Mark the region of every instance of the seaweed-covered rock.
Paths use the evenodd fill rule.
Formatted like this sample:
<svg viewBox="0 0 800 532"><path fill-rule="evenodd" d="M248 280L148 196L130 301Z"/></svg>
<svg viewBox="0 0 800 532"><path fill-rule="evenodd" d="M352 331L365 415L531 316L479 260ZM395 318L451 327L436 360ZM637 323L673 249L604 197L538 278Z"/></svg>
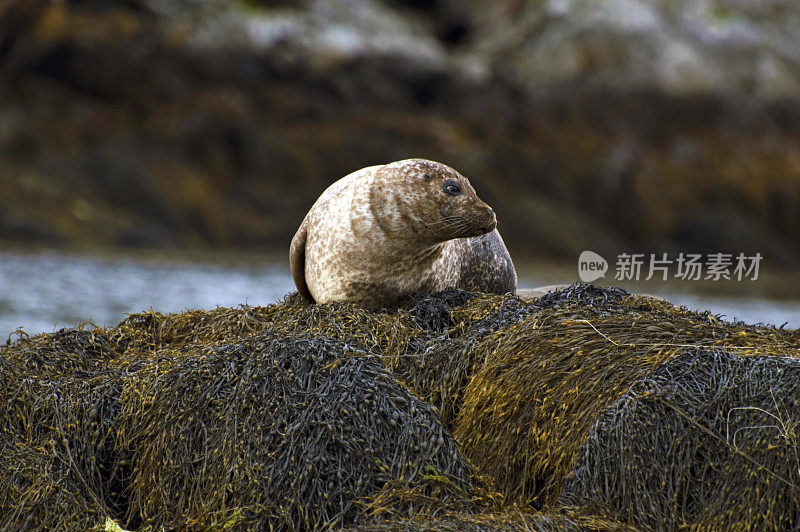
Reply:
<svg viewBox="0 0 800 532"><path fill-rule="evenodd" d="M639 532L636 528L614 519L587 513L575 508L566 508L545 513L516 509L499 513L488 513L473 515L464 514L425 519L399 519L387 522L370 524L352 528L347 531L372 532L503 532L535 531L548 532L582 532L589 531L620 532Z"/></svg>
<svg viewBox="0 0 800 532"><path fill-rule="evenodd" d="M626 291L622 289L614 287L606 288L599 288L590 284L576 283L563 289L548 292L542 296L535 299L533 303L536 308L552 308L567 305L590 305L595 308L602 307L618 307L630 294Z"/></svg>
<svg viewBox="0 0 800 532"><path fill-rule="evenodd" d="M371 312L346 304L308 305L295 295L268 307L221 308L168 315L151 312L132 315L114 328L61 331L18 340L0 348L0 473L0 521L17 528L102 525L108 518L135 529L231 527L235 529L352 526L363 530L612 529L689 525L720 527L792 527L797 514L796 469L797 440L791 431L800 419L795 403L800 331L724 322L717 317L611 289L578 284L532 302L513 297L448 291L419 297L404 307ZM651 464L625 468L651 458L650 449L665 449L656 462L668 485L660 492Z"/></svg>
<svg viewBox="0 0 800 532"><path fill-rule="evenodd" d="M130 517L152 527L208 526L231 519L240 525L298 529L326 528L357 522L364 508L357 503L374 497L390 482L406 485L429 482L428 498L443 491L441 485L468 492L470 471L435 410L403 388L375 356L354 351L341 342L322 336L310 338L274 330L239 342L160 355L126 372L120 403L125 405L118 428L118 446L132 450L134 463L130 483ZM391 510L406 513L401 504ZM443 479L438 489L435 479Z"/></svg>
<svg viewBox="0 0 800 532"><path fill-rule="evenodd" d="M14 343L0 358L3 430L0 468L6 480L0 489L0 515L4 523L19 527L59 527L68 522L87 528L104 523L109 516L135 528L234 526L241 529L259 526L294 529L326 527L363 522L368 515L407 514L411 508L432 511L442 504L470 512L472 481L471 472L434 407L415 398L375 356L354 350L339 340L272 330L233 341L181 344L178 336L149 351L154 339L137 343L118 329L113 342L102 331L64 331ZM151 334L153 319L140 319L139 341ZM117 344L129 348L122 354L116 350Z"/></svg>
<svg viewBox="0 0 800 532"><path fill-rule="evenodd" d="M61 330L55 333L18 341L12 347L0 350L0 479L0 523L9 530L34 529L42 530L63 528L65 524L87 530L113 514L118 487L111 477L109 466L114 456L109 436L115 417L114 393L118 375L108 364L115 352L112 344L102 331Z"/></svg>
<svg viewBox="0 0 800 532"><path fill-rule="evenodd" d="M651 375L632 384L625 395L604 410L590 432L560 499L562 503L584 506L651 529L674 529L689 526L705 529L792 530L800 526L800 440L796 429L800 415L800 360L777 357L742 357L720 349L690 349L661 366Z"/></svg>
<svg viewBox="0 0 800 532"><path fill-rule="evenodd" d="M591 428L603 407L613 404L634 382L646 377L689 345L730 347L745 356L760 355L800 356L800 332L728 323L711 314L691 312L665 302L634 296L620 297L619 291L577 286L552 295L555 305L545 304L539 312L530 312L524 319L485 336L473 349L484 354L461 390L454 433L464 453L484 473L495 479L500 490L509 500L547 508L555 502ZM498 308L496 299L491 305Z"/></svg>

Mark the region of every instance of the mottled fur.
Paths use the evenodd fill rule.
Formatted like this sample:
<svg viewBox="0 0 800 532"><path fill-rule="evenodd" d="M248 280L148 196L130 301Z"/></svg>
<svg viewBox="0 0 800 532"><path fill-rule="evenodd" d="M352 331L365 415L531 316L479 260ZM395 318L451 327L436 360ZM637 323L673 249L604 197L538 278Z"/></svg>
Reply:
<svg viewBox="0 0 800 532"><path fill-rule="evenodd" d="M290 261L293 278L300 294L311 302L350 301L368 308L397 304L415 292L432 292L451 287L497 293L516 292L516 276L511 259L497 230L494 211L478 198L467 179L450 167L429 160L411 159L365 168L340 179L324 191L305 217L291 244ZM441 189L445 180L453 180L461 187L462 193L453 197Z"/></svg>

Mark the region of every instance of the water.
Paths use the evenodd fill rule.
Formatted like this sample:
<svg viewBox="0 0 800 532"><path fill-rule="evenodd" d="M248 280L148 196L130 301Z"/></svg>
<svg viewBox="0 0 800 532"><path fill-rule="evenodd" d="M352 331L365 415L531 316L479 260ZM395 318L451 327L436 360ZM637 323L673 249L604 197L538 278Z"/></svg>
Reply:
<svg viewBox="0 0 800 532"><path fill-rule="evenodd" d="M780 326L784 324L788 328L800 328L800 301L779 301L758 297L741 298L712 296L701 296L677 293L679 294L663 294L668 300L677 305L681 305L694 310L704 310L708 309L717 314L722 314L723 318L729 321L738 320L752 324L760 323Z"/></svg>
<svg viewBox="0 0 800 532"><path fill-rule="evenodd" d="M181 312L187 309L210 309L248 304L254 306L267 305L281 299L294 288L287 264L275 259L246 257L193 259L188 257L117 255L73 255L54 252L32 253L0 252L0 342L20 326L29 334L53 331L88 321L101 326L115 325L129 314L151 309L165 313ZM738 319L750 323L786 324L791 328L800 327L800 301L778 301L751 297L745 298L711 297L680 293L663 294L671 301L698 310L708 310L725 315L727 319ZM522 278L519 285L530 287L545 284Z"/></svg>
<svg viewBox="0 0 800 532"><path fill-rule="evenodd" d="M169 257L81 256L47 252L38 254L0 254L0 342L19 326L29 334L53 331L88 321L101 326L115 325L129 314L151 309L165 313L181 312L187 309L213 309L218 306L267 305L280 299L294 288L287 266L281 266L263 259L252 262L240 260L226 263L187 260Z"/></svg>

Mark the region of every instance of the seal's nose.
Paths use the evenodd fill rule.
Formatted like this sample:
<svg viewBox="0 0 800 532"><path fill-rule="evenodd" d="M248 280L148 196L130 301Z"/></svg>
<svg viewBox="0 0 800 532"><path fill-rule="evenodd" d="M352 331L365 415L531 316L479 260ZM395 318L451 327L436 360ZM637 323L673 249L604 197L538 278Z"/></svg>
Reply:
<svg viewBox="0 0 800 532"><path fill-rule="evenodd" d="M488 222L484 227L485 232L487 233L492 231L496 228L497 224L496 216L494 212L490 207L486 206L486 215Z"/></svg>

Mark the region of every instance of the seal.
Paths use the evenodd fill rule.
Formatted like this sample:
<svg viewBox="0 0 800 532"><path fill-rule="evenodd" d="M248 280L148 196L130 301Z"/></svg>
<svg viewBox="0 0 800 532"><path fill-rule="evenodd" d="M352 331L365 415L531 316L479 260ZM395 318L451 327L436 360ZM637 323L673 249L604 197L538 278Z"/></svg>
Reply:
<svg viewBox="0 0 800 532"><path fill-rule="evenodd" d="M383 165L364 168L348 175L327 188L310 209L292 240L290 248L290 264L292 276L299 293L309 302L349 301L366 308L398 305L416 292L436 292L449 287L500 294L516 292L517 278L511 258L497 229L495 212L478 197L467 179L451 167L426 159L408 159Z"/></svg>

